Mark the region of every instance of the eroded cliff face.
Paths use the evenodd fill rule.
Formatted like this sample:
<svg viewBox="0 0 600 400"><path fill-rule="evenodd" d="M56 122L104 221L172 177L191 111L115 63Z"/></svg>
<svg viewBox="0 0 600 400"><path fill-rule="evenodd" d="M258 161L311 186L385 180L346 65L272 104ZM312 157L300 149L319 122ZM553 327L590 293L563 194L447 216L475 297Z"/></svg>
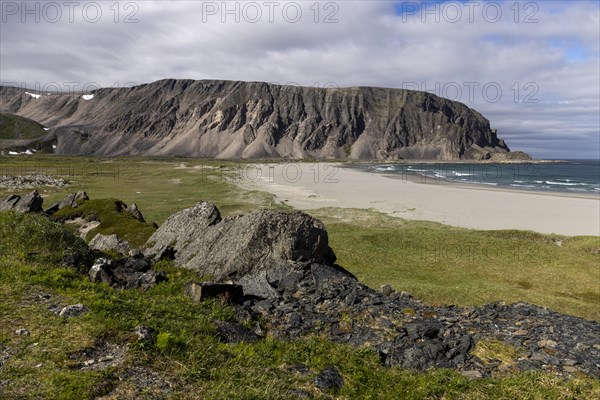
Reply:
<svg viewBox="0 0 600 400"><path fill-rule="evenodd" d="M302 158L346 158L368 160L420 159L442 160L483 159L509 152L508 148L490 127L489 121L480 114L464 105L425 92L371 87L337 88L311 88L277 85L258 82L171 80L163 80L130 88L95 90L91 99L80 94L42 94L37 98L20 89L0 87L0 111L30 118L50 128L49 134L55 137L55 152L59 154L183 156L229 158L269 158L273 157Z"/></svg>

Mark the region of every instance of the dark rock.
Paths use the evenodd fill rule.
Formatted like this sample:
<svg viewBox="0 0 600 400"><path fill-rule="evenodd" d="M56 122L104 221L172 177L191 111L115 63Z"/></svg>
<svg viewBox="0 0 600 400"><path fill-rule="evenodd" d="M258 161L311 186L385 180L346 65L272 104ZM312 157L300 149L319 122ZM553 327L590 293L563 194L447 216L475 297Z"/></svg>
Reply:
<svg viewBox="0 0 600 400"><path fill-rule="evenodd" d="M134 248L129 251L129 257L135 258L139 258L143 257L143 252L142 254L141 250L137 249Z"/></svg>
<svg viewBox="0 0 600 400"><path fill-rule="evenodd" d="M321 373L319 373L315 379L315 385L320 389L326 392L330 392L337 393L341 389L344 384L344 380L338 369L334 367L330 366L324 369Z"/></svg>
<svg viewBox="0 0 600 400"><path fill-rule="evenodd" d="M311 264L311 271L312 277L317 288L321 287L326 284L335 284L336 281L338 281L350 278L351 279L355 279L355 277L347 271L342 268L338 266L334 266L315 264Z"/></svg>
<svg viewBox="0 0 600 400"><path fill-rule="evenodd" d="M130 257L114 261L101 258L96 261L89 271L89 276L92 281L97 282L103 282L114 288L121 289L137 289L148 290L158 283L166 281L167 278L164 272L158 272L151 270L152 262L145 257Z"/></svg>
<svg viewBox="0 0 600 400"><path fill-rule="evenodd" d="M156 340L156 330L150 327L149 327L141 325L136 327L137 341L140 342L151 344Z"/></svg>
<svg viewBox="0 0 600 400"><path fill-rule="evenodd" d="M382 285L380 288L381 293L386 296L391 296L394 292L394 290L390 284L384 284L386 285Z"/></svg>
<svg viewBox="0 0 600 400"><path fill-rule="evenodd" d="M149 290L157 284L163 282L167 281L166 273L162 272L157 272L153 270L149 270L130 282L125 288L139 288L145 291Z"/></svg>
<svg viewBox="0 0 600 400"><path fill-rule="evenodd" d="M225 343L253 342L255 342L263 338L249 329L240 324L236 323L230 323L222 321L215 321L216 329L217 336Z"/></svg>
<svg viewBox="0 0 600 400"><path fill-rule="evenodd" d="M74 253L65 254L61 261L61 265L68 267L73 268L81 272L84 268L88 258L89 254L84 254L81 252L72 252Z"/></svg>
<svg viewBox="0 0 600 400"><path fill-rule="evenodd" d="M23 336L29 336L30 334L30 332L28 330L24 329L17 329L15 332L16 335Z"/></svg>
<svg viewBox="0 0 600 400"><path fill-rule="evenodd" d="M321 222L302 212L287 213L268 210L262 210L246 215L221 221L220 214L214 205L203 202L193 207L174 214L149 238L145 254L155 256L168 246L172 246L176 251L176 263L181 267L200 270L205 273L214 276L219 280L241 277L250 273L271 267L286 261L310 261L331 264L335 261L335 256L328 244L328 237Z"/></svg>
<svg viewBox="0 0 600 400"><path fill-rule="evenodd" d="M162 248L154 255L154 259L158 261L161 260L175 260L176 252L176 250L170 245L169 245Z"/></svg>
<svg viewBox="0 0 600 400"><path fill-rule="evenodd" d="M92 282L103 282L113 286L116 278L114 276L111 269L111 261L103 258L99 258L90 269L88 274Z"/></svg>
<svg viewBox="0 0 600 400"><path fill-rule="evenodd" d="M198 303L205 300L217 298L232 303L238 303L242 297L244 293L241 285L210 282L203 282L201 283L186 283L184 290L184 294L192 299L193 302Z"/></svg>

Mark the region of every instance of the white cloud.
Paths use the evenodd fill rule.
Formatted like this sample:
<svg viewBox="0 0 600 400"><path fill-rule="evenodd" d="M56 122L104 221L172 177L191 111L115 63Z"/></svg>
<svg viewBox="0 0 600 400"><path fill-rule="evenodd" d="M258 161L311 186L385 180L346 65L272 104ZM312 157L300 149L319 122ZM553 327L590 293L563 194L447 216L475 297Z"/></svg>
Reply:
<svg viewBox="0 0 600 400"><path fill-rule="evenodd" d="M115 24L113 2L103 3L102 18L96 23L87 23L76 9L74 23L69 23L66 9L58 23L36 22L31 17L23 24L20 15L4 14L0 27L2 51L0 70L3 82L25 83L31 89L51 83L79 82L81 88L93 82L102 86L142 83L164 78L252 80L322 86L333 83L338 86L384 86L399 87L416 84L440 94L456 95L455 86L464 89L460 101L482 112L512 148L529 151L538 157L554 156L595 158L599 155L600 65L599 59L600 13L598 3L585 1L519 2L519 23L514 22L514 1L502 3L502 18L496 23L487 22L480 11L486 3L480 2L471 22L464 3L449 2L464 12L459 22L435 21L435 16L398 15L401 4L388 1L320 2L318 20L316 24L314 2L298 2L303 16L295 23L287 22L282 12L284 7L290 8L287 18L294 15L290 2L278 2L271 24L265 2L256 1L263 15L258 24L243 21L254 14L240 14L240 22L236 23L232 14L207 15L204 11L215 5L221 8L223 2L136 2L138 23L128 24L122 21L134 8L124 9L126 2L120 2L119 21ZM485 84L502 88L502 97L494 103L481 91ZM479 83L470 100L467 82ZM322 23L331 12L338 23ZM522 23L526 16L532 14L537 23ZM248 2L238 2L240 13ZM235 3L230 1L226 7L233 10ZM570 57L574 48L579 58ZM537 104L523 100L538 100Z"/></svg>

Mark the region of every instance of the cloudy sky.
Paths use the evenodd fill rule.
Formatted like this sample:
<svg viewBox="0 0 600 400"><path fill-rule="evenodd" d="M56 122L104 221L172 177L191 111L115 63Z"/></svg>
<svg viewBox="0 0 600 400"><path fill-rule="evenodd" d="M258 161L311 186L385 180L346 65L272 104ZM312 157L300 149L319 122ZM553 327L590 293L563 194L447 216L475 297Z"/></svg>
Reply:
<svg viewBox="0 0 600 400"><path fill-rule="evenodd" d="M335 1L167 1L27 2L2 0L0 32L0 80L2 84L39 89L72 88L89 90L102 86L125 86L169 78L246 80L325 87L378 86L425 90L462 102L484 114L513 150L524 150L539 158L598 158L600 154L600 4L596 1Z"/></svg>

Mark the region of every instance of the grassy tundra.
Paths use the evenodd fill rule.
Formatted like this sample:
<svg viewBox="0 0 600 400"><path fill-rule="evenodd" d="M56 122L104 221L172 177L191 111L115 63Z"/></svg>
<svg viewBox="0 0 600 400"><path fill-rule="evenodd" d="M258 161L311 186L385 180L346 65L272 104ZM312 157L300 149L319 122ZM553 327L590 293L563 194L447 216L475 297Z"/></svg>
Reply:
<svg viewBox="0 0 600 400"><path fill-rule="evenodd" d="M178 269L166 261L156 267L166 272L170 281L145 292L115 290L94 282L59 264L64 245L82 245L67 229L41 216L0 213L0 386L1 398L95 398L111 393L110 397L160 398L166 387L175 398L288 398L290 390L304 389L318 397L325 396L312 386L313 374L304 375L288 371L288 366L303 362L315 372L330 364L337 365L347 381L338 398L593 398L600 395L600 382L582 375L566 380L545 372L517 373L471 381L452 371L442 370L419 373L379 366L378 355L368 349L353 349L313 337L287 343L270 338L255 344L222 345L215 336L212 319L233 320L235 313L230 306L216 302L193 304L183 296L182 285L198 278L194 272ZM510 302L525 301L600 322L599 237L564 238L519 231L476 231L427 222L405 221L368 210L323 209L310 212L325 222L339 264L373 287L386 283L433 304L477 305L500 300ZM85 190L92 200L115 198L130 204L135 201L147 220L162 223L171 213L204 200L214 202L225 216L243 213L262 207L289 209L287 205L265 193L242 190L225 179L243 164L215 161L187 160L60 158L38 156L1 159L0 175L40 172L72 181L67 188L40 188L46 206L76 190ZM101 370L79 370L79 357L105 343L131 344L123 365ZM111 220L107 202L99 201L96 208L106 222L103 233L116 231L140 244L152 231ZM47 310L48 304L40 301L39 294L50 294L51 301L66 304L83 303L93 311L76 319L62 319ZM479 344L475 350L480 358L500 358L520 350L492 342ZM152 371L141 388L118 379L119 369L137 367ZM152 326L160 332L155 347L135 345L135 326L142 324ZM15 336L16 329L27 329L31 335Z"/></svg>

